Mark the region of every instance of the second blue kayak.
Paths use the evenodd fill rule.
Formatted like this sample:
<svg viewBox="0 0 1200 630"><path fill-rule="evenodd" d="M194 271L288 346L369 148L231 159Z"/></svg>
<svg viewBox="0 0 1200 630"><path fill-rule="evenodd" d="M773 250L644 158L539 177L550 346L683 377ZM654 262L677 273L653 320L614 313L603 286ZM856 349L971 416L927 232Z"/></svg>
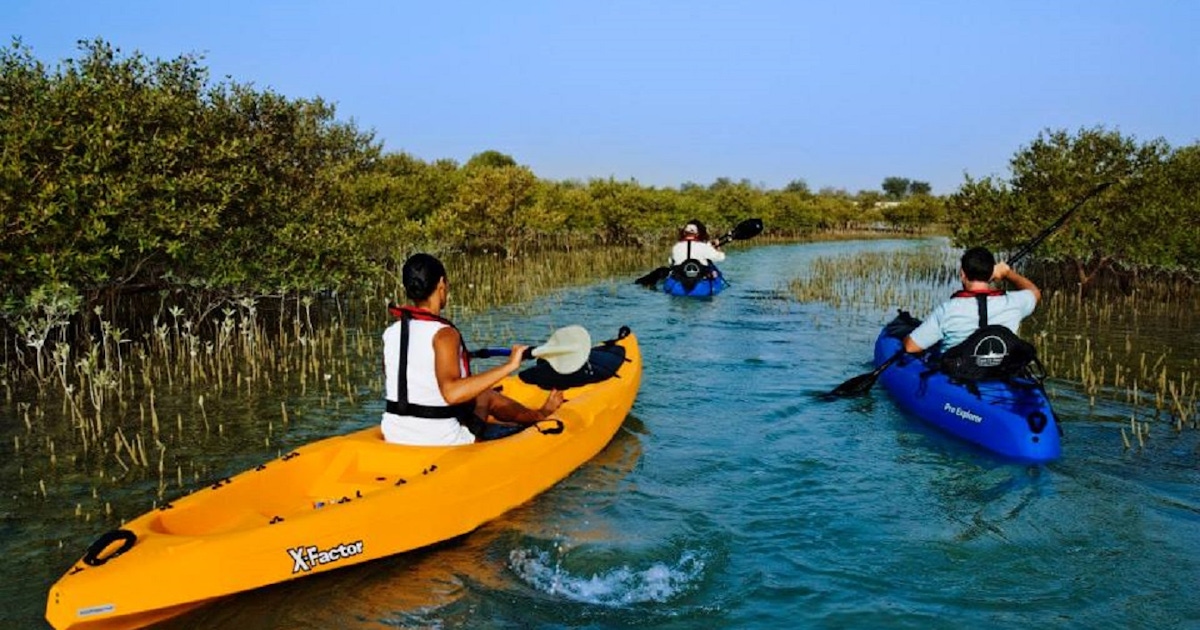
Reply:
<svg viewBox="0 0 1200 630"><path fill-rule="evenodd" d="M677 296L698 297L711 297L717 295L730 285L716 267L712 265L712 273L710 277L698 279L689 289L684 282L672 275L668 275L663 284L663 290L668 294Z"/></svg>
<svg viewBox="0 0 1200 630"><path fill-rule="evenodd" d="M905 356L882 372L879 380L895 401L908 412L944 431L1008 458L1029 462L1045 462L1057 459L1061 454L1060 429L1056 416L1040 383L1033 379L1014 379L1010 381L984 381L978 383L977 393L951 380L920 357ZM886 330L877 337L874 352L874 365L880 366L902 349L902 339L887 335Z"/></svg>

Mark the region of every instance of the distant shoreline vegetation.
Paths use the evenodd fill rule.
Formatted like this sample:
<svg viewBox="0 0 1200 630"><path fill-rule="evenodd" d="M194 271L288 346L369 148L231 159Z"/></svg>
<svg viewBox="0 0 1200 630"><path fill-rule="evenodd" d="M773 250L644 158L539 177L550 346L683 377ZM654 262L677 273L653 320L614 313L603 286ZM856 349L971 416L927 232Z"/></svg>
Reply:
<svg viewBox="0 0 1200 630"><path fill-rule="evenodd" d="M129 301L155 295L160 303L212 310L247 299L294 296L296 300L369 287L392 273L412 251L498 255L513 260L533 253L613 246L660 248L687 219L700 218L716 232L749 217L760 217L775 238L809 238L834 231L871 230L915 234L948 228L954 244L981 244L1004 250L1027 239L1074 199L1103 180L1119 182L1038 252L1045 259L1071 268L1083 288L1102 272L1124 274L1166 273L1190 280L1200 268L1200 144L1174 150L1160 139L1143 144L1104 128L1046 132L1012 158L1010 179L967 177L958 192L935 197L924 182L889 176L879 191L811 190L801 178L776 191L729 178L671 188L646 187L632 180L548 181L499 151L482 151L463 164L448 159L426 162L403 153L386 153L370 133L336 119L334 106L321 99L292 99L230 80L212 84L199 55L163 60L123 52L102 40L80 41L78 56L49 69L17 38L0 53L0 205L5 215L0 240L0 320L8 355L14 339L44 338L37 327L57 327L81 316L113 321Z"/></svg>

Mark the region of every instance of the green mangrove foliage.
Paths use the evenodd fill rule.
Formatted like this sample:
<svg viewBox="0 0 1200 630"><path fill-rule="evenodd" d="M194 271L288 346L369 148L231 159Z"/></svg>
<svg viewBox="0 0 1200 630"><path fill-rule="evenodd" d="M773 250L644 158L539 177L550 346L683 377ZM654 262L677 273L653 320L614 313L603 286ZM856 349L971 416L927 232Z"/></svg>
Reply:
<svg viewBox="0 0 1200 630"><path fill-rule="evenodd" d="M1085 290L1106 273L1115 273L1128 284L1129 279L1145 272L1165 272L1193 277L1200 269L1200 144L1172 150L1163 139L1142 142L1099 126L1072 134L1062 130L1042 132L1030 145L1019 150L1010 161L1011 178L1007 181L991 177L976 180L968 176L958 191L949 197L949 220L956 245L980 244L1008 251L1029 240L1058 215L1103 182L1113 182L1112 186L1083 206L1069 225L1042 244L1035 254L1043 260L1060 263L1073 270L1076 283Z"/></svg>
<svg viewBox="0 0 1200 630"><path fill-rule="evenodd" d="M1101 269L1195 271L1200 257L1196 206L1200 201L1200 147L1173 150L1161 141L1143 144L1102 129L1047 133L1013 157L1011 181L968 179L948 201L931 195L927 182L888 176L879 191L812 190L799 178L778 191L731 178L670 188L645 187L632 180L547 181L498 150L481 151L463 164L385 152L372 135L337 119L334 107L319 98L294 99L229 80L212 84L200 57L188 54L167 61L121 52L102 40L80 42L80 55L47 69L19 40L0 52L0 323L6 359L15 351L49 352L45 342L61 325L57 305L75 305L77 335L103 321L122 322L138 299L158 310L183 305L196 312L212 312L245 297L300 300L324 293L369 290L414 250L498 255L513 260L536 252L606 246L660 246L688 219L699 218L716 233L747 217L761 217L774 237L808 237L824 231L879 229L919 232L948 220L957 242L1008 248L1029 238L1057 212L1103 179L1120 181L1037 253L1075 266L1084 284Z"/></svg>
<svg viewBox="0 0 1200 630"><path fill-rule="evenodd" d="M111 310L129 294L186 293L215 308L245 296L299 295L361 287L417 249L500 253L509 259L537 249L658 242L694 216L719 229L751 216L761 216L776 234L795 235L825 229L861 226L880 219L876 209L841 191L810 192L805 184L772 192L745 180L659 189L611 179L547 182L502 152L484 150L462 165L450 160L424 161L402 153L385 153L371 135L336 119L334 106L320 99L293 99L232 81L212 83L200 57L186 54L169 61L124 53L102 40L80 41L79 56L48 68L17 40L0 52L0 199L4 230L0 231L0 324L9 328L36 308L33 291L53 290L80 297L84 314L100 304Z"/></svg>
<svg viewBox="0 0 1200 630"><path fill-rule="evenodd" d="M358 230L340 212L346 175L360 171L377 153L368 136L334 120L334 108L320 100L295 100L236 84L208 85L207 73L193 56L154 62L138 54L121 58L110 45L97 41L83 43L81 59L66 61L52 74L16 43L0 56L0 137L0 197L5 229L0 232L0 281L9 297L21 297L51 280L66 283L94 302L99 295L182 286L197 286L232 291L264 287L317 287L340 283L364 270L362 256L348 244Z"/></svg>
<svg viewBox="0 0 1200 630"><path fill-rule="evenodd" d="M930 195L932 188L928 182L916 181L901 177L891 176L885 178L881 186L885 196L890 200L896 201L904 199L914 195Z"/></svg>
<svg viewBox="0 0 1200 630"><path fill-rule="evenodd" d="M946 211L945 202L940 198L923 193L913 195L900 202L884 202L880 208L880 213L884 221L898 229L906 232L919 233L929 226L942 224Z"/></svg>

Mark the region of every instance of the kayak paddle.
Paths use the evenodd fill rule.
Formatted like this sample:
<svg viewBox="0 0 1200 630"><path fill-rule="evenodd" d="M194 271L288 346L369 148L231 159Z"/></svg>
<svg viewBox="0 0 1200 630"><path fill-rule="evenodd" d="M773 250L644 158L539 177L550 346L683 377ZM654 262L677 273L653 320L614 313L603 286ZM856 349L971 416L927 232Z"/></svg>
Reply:
<svg viewBox="0 0 1200 630"><path fill-rule="evenodd" d="M757 218L753 218L742 221L738 224L726 234L720 238L718 242L719 246L734 240L743 240L751 238L761 233L764 227L761 219Z"/></svg>
<svg viewBox="0 0 1200 630"><path fill-rule="evenodd" d="M764 227L761 218L752 218L740 222L724 235L718 239L718 247L734 240L743 240L751 238L761 233ZM665 279L670 273L670 267L660 267L635 280L634 283L649 288L654 288L657 283Z"/></svg>
<svg viewBox="0 0 1200 630"><path fill-rule="evenodd" d="M634 283L648 288L652 288L667 277L670 271L670 267L659 267L649 273L635 280Z"/></svg>
<svg viewBox="0 0 1200 630"><path fill-rule="evenodd" d="M838 397L843 397L867 393L874 384L881 373L901 358L905 353L904 349L895 354L870 373L862 374L856 376L844 382L830 392L829 396Z"/></svg>
<svg viewBox="0 0 1200 630"><path fill-rule="evenodd" d="M1018 250L1008 262L1010 266L1016 263L1057 230L1087 201L1109 187L1114 183L1110 181L1096 186L1051 224ZM844 382L832 390L829 395L835 397L840 397L863 394L870 390L882 372L892 365L907 352L902 350L891 357L870 373L858 375Z"/></svg>
<svg viewBox="0 0 1200 630"><path fill-rule="evenodd" d="M591 337L586 329L578 325L571 325L555 330L543 345L526 349L522 359L527 360L534 358L544 359L554 371L564 375L576 372L586 364L592 347ZM470 352L470 356L476 358L485 358L511 355L511 348L483 348Z"/></svg>
<svg viewBox="0 0 1200 630"><path fill-rule="evenodd" d="M1073 213L1087 201L1112 185L1114 182L1111 181L1102 183L1094 188L1089 192L1053 223L1036 236L1014 254L1009 263L1010 265L1015 263L1029 253L1038 245L1064 224Z"/></svg>

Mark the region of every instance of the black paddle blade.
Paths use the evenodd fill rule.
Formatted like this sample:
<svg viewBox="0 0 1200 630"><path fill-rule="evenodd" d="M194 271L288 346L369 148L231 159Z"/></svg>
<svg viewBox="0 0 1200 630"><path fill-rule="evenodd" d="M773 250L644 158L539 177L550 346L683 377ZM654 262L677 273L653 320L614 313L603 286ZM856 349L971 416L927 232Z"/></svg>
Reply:
<svg viewBox="0 0 1200 630"><path fill-rule="evenodd" d="M882 372L901 359L907 353L902 349L881 364L872 372L856 376L846 381L830 392L829 397L843 397L864 394L870 390Z"/></svg>
<svg viewBox="0 0 1200 630"><path fill-rule="evenodd" d="M833 397L847 397L865 394L872 388L878 377L879 372L872 372L856 376L844 382L830 392L829 395Z"/></svg>
<svg viewBox="0 0 1200 630"><path fill-rule="evenodd" d="M764 228L763 221L759 218L752 218L741 222L730 231L729 236L732 240L741 240L751 238L761 233Z"/></svg>
<svg viewBox="0 0 1200 630"><path fill-rule="evenodd" d="M754 237L762 232L763 228L763 223L761 219L755 218L742 221L731 230L719 239L719 246L734 240L742 240Z"/></svg>
<svg viewBox="0 0 1200 630"><path fill-rule="evenodd" d="M634 283L648 288L654 288L658 283L666 278L670 272L669 267L659 267L651 272L635 280Z"/></svg>

